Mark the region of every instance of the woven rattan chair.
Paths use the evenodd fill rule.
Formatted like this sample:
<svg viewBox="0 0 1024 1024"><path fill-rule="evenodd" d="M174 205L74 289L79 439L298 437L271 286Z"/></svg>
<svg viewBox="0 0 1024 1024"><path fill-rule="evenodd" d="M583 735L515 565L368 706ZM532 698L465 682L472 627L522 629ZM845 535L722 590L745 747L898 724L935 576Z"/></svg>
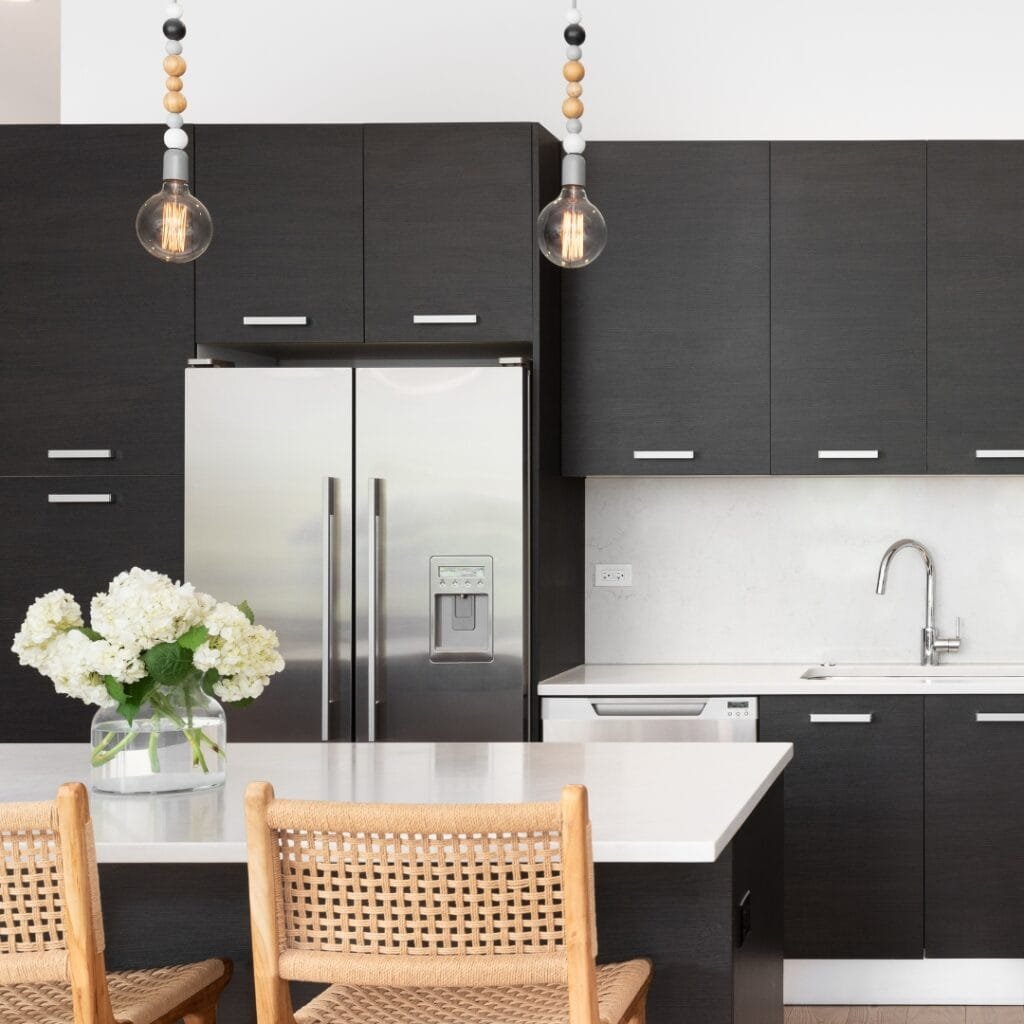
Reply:
<svg viewBox="0 0 1024 1024"><path fill-rule="evenodd" d="M0 1024L166 1024L183 1019L188 1024L215 1024L217 999L232 974L230 961L216 959L177 967L105 973L104 940L93 835L85 786L75 783L60 786L56 801L0 805L0 994Z"/></svg>
<svg viewBox="0 0 1024 1024"><path fill-rule="evenodd" d="M593 905L593 878L586 790L581 786L565 787L560 803L485 805L367 805L276 800L269 783L252 783L246 793L250 895L258 1024L642 1024L652 965L643 959L595 967L596 933ZM297 1012L292 1010L288 981L324 982L332 986Z"/></svg>

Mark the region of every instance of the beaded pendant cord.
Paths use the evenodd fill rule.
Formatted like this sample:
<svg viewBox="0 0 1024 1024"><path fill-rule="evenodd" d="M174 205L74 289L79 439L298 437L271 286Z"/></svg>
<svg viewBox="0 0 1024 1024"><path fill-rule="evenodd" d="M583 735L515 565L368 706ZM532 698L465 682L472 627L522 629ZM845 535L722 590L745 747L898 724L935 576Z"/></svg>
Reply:
<svg viewBox="0 0 1024 1024"><path fill-rule="evenodd" d="M562 68L567 95L562 104L562 112L566 119L566 132L563 141L562 188L559 196L542 210L538 218L537 231L538 246L545 257L558 266L571 269L587 266L603 252L607 237L607 229L602 214L588 198L586 191L586 163L583 155L586 145L582 131L584 66L582 62L582 45L586 38L578 3L574 0L566 16L567 24L563 34L567 46L565 63Z"/></svg>
<svg viewBox="0 0 1024 1024"><path fill-rule="evenodd" d="M183 4L173 1L167 7L162 30L166 41L163 68L166 75L163 105L167 115L164 137L163 188L141 206L136 219L136 230L140 243L154 257L170 263L186 263L197 259L208 247L212 238L212 223L208 210L189 190L188 134L184 129L183 113L188 105L183 90L183 77L188 67L182 54L186 28L183 18Z"/></svg>

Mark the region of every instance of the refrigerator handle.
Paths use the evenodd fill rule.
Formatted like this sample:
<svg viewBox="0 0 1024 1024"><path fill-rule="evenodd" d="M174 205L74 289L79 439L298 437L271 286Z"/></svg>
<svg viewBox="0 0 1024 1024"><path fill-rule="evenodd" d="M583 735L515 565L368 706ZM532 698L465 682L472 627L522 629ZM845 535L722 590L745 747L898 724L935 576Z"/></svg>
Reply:
<svg viewBox="0 0 1024 1024"><path fill-rule="evenodd" d="M369 539L368 554L368 597L367 632L368 648L367 671L367 703L368 709L367 738L370 743L377 740L377 682L379 599L381 533L380 529L381 509L381 486L383 482L381 478L370 478L368 500Z"/></svg>
<svg viewBox="0 0 1024 1024"><path fill-rule="evenodd" d="M322 630L321 668L322 676L321 701L321 741L330 741L330 705L334 697L332 692L333 672L333 628L334 610L333 606L334 514L334 477L327 476L322 479Z"/></svg>

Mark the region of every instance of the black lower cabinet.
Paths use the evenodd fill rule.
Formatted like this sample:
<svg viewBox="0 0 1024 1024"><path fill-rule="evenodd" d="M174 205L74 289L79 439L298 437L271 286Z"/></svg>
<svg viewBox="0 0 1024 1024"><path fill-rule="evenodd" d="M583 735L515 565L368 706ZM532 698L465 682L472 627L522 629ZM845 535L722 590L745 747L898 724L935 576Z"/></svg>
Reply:
<svg viewBox="0 0 1024 1024"><path fill-rule="evenodd" d="M925 944L928 958L955 957L1024 958L1024 856L1024 695L1005 696L956 696L927 698L925 713L925 852Z"/></svg>
<svg viewBox="0 0 1024 1024"><path fill-rule="evenodd" d="M20 666L9 647L31 601L52 589L63 589L75 595L87 620L89 600L119 572L137 566L161 571L177 579L183 572L183 477L92 477L0 478L0 561L5 575L0 593L0 674L4 689L3 713L0 717L0 742L85 742L94 708L55 693L52 684L34 670ZM94 500L109 495L110 502Z"/></svg>
<svg viewBox="0 0 1024 1024"><path fill-rule="evenodd" d="M785 774L785 953L789 958L919 958L923 949L923 829L923 698L912 696L827 696L762 697L760 701L760 739L795 743L794 759Z"/></svg>

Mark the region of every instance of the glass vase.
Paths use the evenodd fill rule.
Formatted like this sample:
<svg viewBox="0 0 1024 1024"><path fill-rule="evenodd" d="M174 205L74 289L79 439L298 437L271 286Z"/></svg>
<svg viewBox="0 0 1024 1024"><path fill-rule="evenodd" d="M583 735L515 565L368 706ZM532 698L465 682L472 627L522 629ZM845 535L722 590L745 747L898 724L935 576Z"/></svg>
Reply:
<svg viewBox="0 0 1024 1024"><path fill-rule="evenodd" d="M145 794L196 791L221 786L225 780L226 723L224 710L217 700L203 692L197 682L189 681L179 686L155 689L130 724L115 708L100 708L94 716L91 729L92 757L91 783L94 791L121 794Z"/></svg>

